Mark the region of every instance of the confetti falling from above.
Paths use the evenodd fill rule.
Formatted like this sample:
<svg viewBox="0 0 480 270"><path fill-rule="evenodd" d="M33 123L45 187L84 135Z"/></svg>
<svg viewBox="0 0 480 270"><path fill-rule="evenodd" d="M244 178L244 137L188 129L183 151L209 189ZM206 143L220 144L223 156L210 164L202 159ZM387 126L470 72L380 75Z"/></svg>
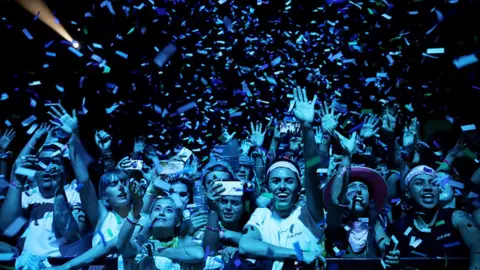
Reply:
<svg viewBox="0 0 480 270"><path fill-rule="evenodd" d="M222 123L241 133L252 121L283 117L290 103L288 96L295 85L307 86L309 95L317 94L320 100L336 100L343 113L361 114L378 113L384 102L399 102L407 113L428 115L431 110L443 113L449 109L434 100L448 91L452 84L443 84L442 78L451 70L463 71L478 65L478 52L472 50L479 42L477 37L469 41L460 36L454 45L441 31L457 15L459 6L457 2L424 4L416 3L389 3L385 1L356 2L335 0L300 3L293 1L104 1L93 4L81 3L66 7L53 2L50 7L79 45L74 48L71 43L60 40L41 27L39 21L29 14L5 16L1 26L17 37L10 41L19 44L28 62L16 59L8 85L2 88L2 104L25 104L37 112L31 117L21 112L25 133L43 112L43 106L32 105L30 97L40 104L50 100L65 100L70 107L82 108L83 125L101 127L109 125L120 134L145 133L162 153L172 151L177 144L185 144L198 155L205 155L220 135ZM361 127L362 120L355 116L347 119L341 127L346 131ZM19 127L19 120L6 113L5 121ZM460 45L469 43L463 50Z"/></svg>

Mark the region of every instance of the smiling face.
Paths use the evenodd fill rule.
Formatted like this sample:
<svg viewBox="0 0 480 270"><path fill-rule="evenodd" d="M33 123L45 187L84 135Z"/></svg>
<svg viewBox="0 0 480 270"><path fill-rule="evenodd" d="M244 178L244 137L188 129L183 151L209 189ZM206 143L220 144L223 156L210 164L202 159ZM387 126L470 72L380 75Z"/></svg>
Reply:
<svg viewBox="0 0 480 270"><path fill-rule="evenodd" d="M230 224L238 223L242 216L244 209L242 198L241 196L224 196L219 200L218 205L220 210L221 220L224 223L232 223Z"/></svg>
<svg viewBox="0 0 480 270"><path fill-rule="evenodd" d="M407 188L408 194L413 203L414 203L423 209L434 209L438 206L439 200L439 196L440 190L438 184L433 183L434 177L425 174L421 174L414 177L409 183Z"/></svg>
<svg viewBox="0 0 480 270"><path fill-rule="evenodd" d="M294 207L297 198L297 194L300 189L298 181L296 176L294 172L289 169L280 167L275 169L271 171L268 177L268 188L269 192L273 194L273 201L274 209L278 212L282 212L290 210Z"/></svg>
<svg viewBox="0 0 480 270"><path fill-rule="evenodd" d="M347 195L346 195L350 210L354 206L353 210L357 216L361 216L365 215L366 211L368 210L370 198L368 187L366 184L360 181L354 181L348 184L347 191Z"/></svg>
<svg viewBox="0 0 480 270"><path fill-rule="evenodd" d="M154 221L152 225L154 228L169 229L174 229L178 224L178 213L175 203L172 199L168 198L161 198L156 200L150 213L150 220Z"/></svg>

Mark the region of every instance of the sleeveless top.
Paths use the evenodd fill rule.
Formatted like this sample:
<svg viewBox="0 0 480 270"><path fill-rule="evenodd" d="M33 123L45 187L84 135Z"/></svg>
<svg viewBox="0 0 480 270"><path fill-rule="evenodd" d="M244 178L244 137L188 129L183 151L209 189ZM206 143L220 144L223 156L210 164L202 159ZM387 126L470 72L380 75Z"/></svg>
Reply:
<svg viewBox="0 0 480 270"><path fill-rule="evenodd" d="M426 257L464 257L469 255L469 248L464 244L460 234L454 226L452 222L452 213L458 209L440 209L434 225L430 228L432 232L422 232L415 227L414 223L414 219L412 215L407 215L394 224L395 231L395 235L399 242L398 248L400 251L402 257L417 257L421 256Z"/></svg>

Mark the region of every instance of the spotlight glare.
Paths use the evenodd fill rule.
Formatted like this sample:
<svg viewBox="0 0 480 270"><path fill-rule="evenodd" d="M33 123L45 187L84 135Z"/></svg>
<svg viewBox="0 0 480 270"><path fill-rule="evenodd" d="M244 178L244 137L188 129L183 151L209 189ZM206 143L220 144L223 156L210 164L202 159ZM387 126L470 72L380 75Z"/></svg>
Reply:
<svg viewBox="0 0 480 270"><path fill-rule="evenodd" d="M77 41L73 41L72 44L72 46L76 49L78 49L80 45Z"/></svg>

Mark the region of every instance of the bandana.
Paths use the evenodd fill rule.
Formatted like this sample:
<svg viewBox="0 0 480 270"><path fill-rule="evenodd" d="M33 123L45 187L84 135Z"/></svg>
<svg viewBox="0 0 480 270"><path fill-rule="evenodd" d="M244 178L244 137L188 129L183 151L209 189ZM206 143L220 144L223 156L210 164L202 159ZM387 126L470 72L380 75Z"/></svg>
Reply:
<svg viewBox="0 0 480 270"><path fill-rule="evenodd" d="M300 180L300 174L297 168L291 163L287 161L280 161L273 163L268 170L266 174L267 176L274 170L278 168L286 168L294 172L297 177L298 180Z"/></svg>
<svg viewBox="0 0 480 270"><path fill-rule="evenodd" d="M419 175L426 175L431 176L435 178L437 177L437 174L435 170L430 167L424 165L420 165L412 169L408 174L405 179L405 185L408 186L409 182L415 177Z"/></svg>
<svg viewBox="0 0 480 270"><path fill-rule="evenodd" d="M367 243L368 235L368 223L355 221L352 226L352 228L348 233L348 240L353 252L358 253L362 251L365 247Z"/></svg>

